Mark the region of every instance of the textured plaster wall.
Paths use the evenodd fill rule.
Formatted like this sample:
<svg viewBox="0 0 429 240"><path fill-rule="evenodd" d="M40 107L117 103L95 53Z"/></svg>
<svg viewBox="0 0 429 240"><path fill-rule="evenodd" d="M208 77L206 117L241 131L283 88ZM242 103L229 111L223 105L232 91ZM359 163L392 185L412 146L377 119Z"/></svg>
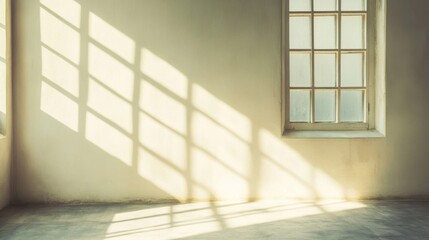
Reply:
<svg viewBox="0 0 429 240"><path fill-rule="evenodd" d="M34 1L16 0L14 4L14 108L16 201L25 202L62 201L117 201L173 199L180 200L283 198L314 199L319 198L368 198L428 196L427 172L429 168L427 138L429 131L426 120L429 115L427 88L429 55L427 15L429 4L422 1L389 0L387 30L387 139L334 139L324 140L286 139L281 137L281 0L179 0L175 1L141 0Z"/></svg>

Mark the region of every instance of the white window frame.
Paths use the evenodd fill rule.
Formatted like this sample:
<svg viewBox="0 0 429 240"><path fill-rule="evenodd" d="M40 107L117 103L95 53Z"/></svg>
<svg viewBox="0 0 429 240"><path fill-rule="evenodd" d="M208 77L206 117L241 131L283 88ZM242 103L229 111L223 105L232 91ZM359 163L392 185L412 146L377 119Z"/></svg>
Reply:
<svg viewBox="0 0 429 240"><path fill-rule="evenodd" d="M367 0L367 22L366 20L367 37L366 50L367 48L366 63L366 109L364 122L350 123L345 122L327 123L297 123L289 121L289 90L290 92L289 78L289 0L283 0L283 4L282 53L282 135L288 137L334 137L346 138L363 137L385 137L385 39L386 35L385 31L386 17L386 0ZM311 11L312 17L319 12ZM340 24L337 25L340 34L341 29ZM336 13L340 16L340 7ZM311 88L314 95L314 85ZM336 109L337 115L340 109ZM315 110L311 110L313 115ZM341 21L339 17L337 21ZM314 49L310 50L314 53ZM326 12L329 14L333 12Z"/></svg>

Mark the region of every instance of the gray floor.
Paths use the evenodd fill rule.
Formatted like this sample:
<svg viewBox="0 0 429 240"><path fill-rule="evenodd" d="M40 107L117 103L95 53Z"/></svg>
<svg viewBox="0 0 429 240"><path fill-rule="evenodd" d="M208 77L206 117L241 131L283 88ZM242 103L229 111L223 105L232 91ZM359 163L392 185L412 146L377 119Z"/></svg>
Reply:
<svg viewBox="0 0 429 240"><path fill-rule="evenodd" d="M313 239L398 239L402 240L417 239L429 239L429 202L406 201L330 202L280 202L222 202L179 204L122 204L100 205L34 206L13 206L0 211L0 239L47 239L90 239L94 240L109 239L148 239L152 240L163 239Z"/></svg>

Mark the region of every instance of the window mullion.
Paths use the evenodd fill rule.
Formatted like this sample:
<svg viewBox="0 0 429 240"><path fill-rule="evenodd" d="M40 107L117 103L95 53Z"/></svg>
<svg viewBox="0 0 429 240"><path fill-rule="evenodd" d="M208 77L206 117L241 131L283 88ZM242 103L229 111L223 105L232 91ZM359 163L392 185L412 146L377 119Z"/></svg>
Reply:
<svg viewBox="0 0 429 240"><path fill-rule="evenodd" d="M368 6L368 2L367 4L367 11L365 15L364 16L364 27L363 32L365 48L364 60L363 69L364 82L365 89L364 102L364 110L363 108L364 114L364 118L365 122L369 123L370 122L369 115L369 108L370 96L371 92L369 88L369 78L370 80L369 71L368 61L369 47L369 39L368 35L369 31L368 26L369 28L368 13L369 15Z"/></svg>
<svg viewBox="0 0 429 240"><path fill-rule="evenodd" d="M311 102L310 100L311 106L310 105L311 113L311 118L310 122L313 123L315 122L315 73L314 68L315 70L314 63L314 51L315 41L314 32L315 34L314 25L314 0L311 0L311 38L312 36L311 45L312 43L311 50L311 88L312 86L311 93Z"/></svg>
<svg viewBox="0 0 429 240"><path fill-rule="evenodd" d="M341 9L341 0L338 0L338 12L337 10L338 16L338 37L337 35L338 43L338 55L337 59L338 63L337 64L338 68L337 73L338 74L337 79L338 83L337 84L337 90L336 94L337 94L336 114L336 123L340 123L341 119L340 118L341 95L341 46L341 22L342 18Z"/></svg>

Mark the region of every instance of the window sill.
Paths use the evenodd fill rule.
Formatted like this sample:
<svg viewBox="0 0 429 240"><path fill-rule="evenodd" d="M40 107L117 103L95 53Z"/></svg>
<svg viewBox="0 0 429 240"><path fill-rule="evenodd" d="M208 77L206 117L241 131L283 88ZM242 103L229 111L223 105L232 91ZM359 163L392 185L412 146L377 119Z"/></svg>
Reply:
<svg viewBox="0 0 429 240"><path fill-rule="evenodd" d="M312 131L286 130L283 134L283 138L298 139L352 139L385 138L385 135L381 133L376 130L348 131Z"/></svg>

